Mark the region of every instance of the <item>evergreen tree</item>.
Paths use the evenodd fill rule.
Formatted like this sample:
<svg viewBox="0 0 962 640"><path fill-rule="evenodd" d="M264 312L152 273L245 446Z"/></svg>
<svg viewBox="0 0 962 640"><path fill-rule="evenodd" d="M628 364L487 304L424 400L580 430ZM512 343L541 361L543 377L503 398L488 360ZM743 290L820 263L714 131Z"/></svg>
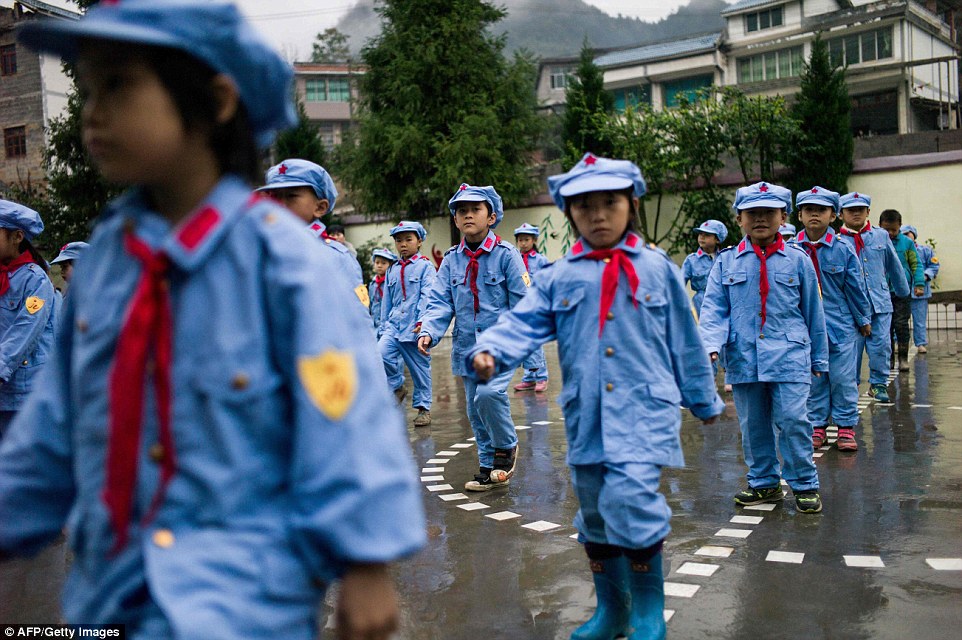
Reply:
<svg viewBox="0 0 962 640"><path fill-rule="evenodd" d="M324 32L318 33L312 46L312 51L311 62L318 63L338 64L348 62L351 57L347 36L336 28L328 28Z"/></svg>
<svg viewBox="0 0 962 640"><path fill-rule="evenodd" d="M843 193L847 191L847 181L853 170L854 143L850 125L850 102L843 68L831 62L826 42L816 33L810 60L805 64L801 78L801 90L791 112L798 122L800 132L793 150L786 159L790 171L789 180L793 193L818 185Z"/></svg>
<svg viewBox="0 0 962 640"><path fill-rule="evenodd" d="M568 81L562 135L567 161L566 166L574 165L587 151L602 156L610 156L612 149L600 134L604 118L613 112L614 104L614 96L604 89L603 71L593 62L594 55L586 37L580 55L579 65L575 74Z"/></svg>
<svg viewBox="0 0 962 640"><path fill-rule="evenodd" d="M382 19L382 33L362 50L361 56L367 72L360 78L358 124L355 136L338 149L341 174L361 210L420 218L447 213L447 201L461 182L495 186L508 205L520 203L536 186L528 166L544 123L536 113L535 66L529 57L517 54L511 63L503 57L504 37L493 37L488 29L506 14L483 0L386 0L376 8Z"/></svg>
<svg viewBox="0 0 962 640"><path fill-rule="evenodd" d="M308 160L324 166L326 161L326 150L320 139L319 127L309 120L303 102L298 101L298 121L295 127L279 134L275 143L275 156L278 161L288 158L296 158Z"/></svg>

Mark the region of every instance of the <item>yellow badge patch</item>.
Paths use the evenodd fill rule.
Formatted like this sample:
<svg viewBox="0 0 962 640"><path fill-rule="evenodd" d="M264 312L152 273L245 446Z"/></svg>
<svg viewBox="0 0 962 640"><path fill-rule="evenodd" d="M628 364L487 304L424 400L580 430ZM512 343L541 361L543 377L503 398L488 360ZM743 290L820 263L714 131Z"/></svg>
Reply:
<svg viewBox="0 0 962 640"><path fill-rule="evenodd" d="M939 260L938 257L934 256L929 261L933 264L939 264Z"/></svg>
<svg viewBox="0 0 962 640"><path fill-rule="evenodd" d="M365 308L369 308L370 302L368 291L366 287L362 284L357 286L354 291L361 303Z"/></svg>
<svg viewBox="0 0 962 640"><path fill-rule="evenodd" d="M529 273L527 271L522 273L522 278L527 288L531 286L531 281Z"/></svg>
<svg viewBox="0 0 962 640"><path fill-rule="evenodd" d="M350 353L333 350L328 350L314 357L301 357L298 361L298 374L302 384L311 400L324 415L333 420L340 420L350 408L355 398L357 390L357 374L354 358Z"/></svg>
<svg viewBox="0 0 962 640"><path fill-rule="evenodd" d="M29 314L34 314L44 307L45 301L39 297L31 296L26 299L25 303L25 307Z"/></svg>

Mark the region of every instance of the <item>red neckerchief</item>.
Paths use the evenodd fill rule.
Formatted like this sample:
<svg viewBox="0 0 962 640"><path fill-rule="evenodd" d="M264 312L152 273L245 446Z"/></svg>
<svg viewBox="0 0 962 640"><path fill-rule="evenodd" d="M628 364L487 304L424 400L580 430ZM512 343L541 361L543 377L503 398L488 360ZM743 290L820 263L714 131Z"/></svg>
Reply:
<svg viewBox="0 0 962 640"><path fill-rule="evenodd" d="M820 246L823 246L820 241L816 242L813 242L806 240L802 246L811 259L818 279L819 286L821 286L821 274L819 261L817 255L817 251ZM801 237L807 238L807 234Z"/></svg>
<svg viewBox="0 0 962 640"><path fill-rule="evenodd" d="M376 295L376 299L380 300L383 296L383 284L386 278L386 275L377 275L374 280L375 286Z"/></svg>
<svg viewBox="0 0 962 640"><path fill-rule="evenodd" d="M410 258L406 260L402 259L400 263L400 276L402 291L402 298L406 300L405 267L409 264L413 263L421 257L419 254L416 254Z"/></svg>
<svg viewBox="0 0 962 640"><path fill-rule="evenodd" d="M167 274L170 262L164 253L154 252L130 231L124 237L124 249L141 264L142 273L132 300L127 309L115 351L116 355L109 377L108 442L105 484L102 497L108 509L111 525L116 538L113 553L126 546L132 499L136 483L143 415L145 379L151 356L154 364L153 380L158 415L160 443L164 451L160 469L160 482L143 523L151 520L175 471L175 462L171 421L171 397L172 321Z"/></svg>
<svg viewBox="0 0 962 640"><path fill-rule="evenodd" d="M474 304L474 312L476 316L479 311L480 307L479 291L477 283L477 279L479 272L479 264L478 259L484 252L483 246L479 246L476 251L472 251L465 245L462 250L469 258L465 273L465 283L469 284L473 296Z"/></svg>
<svg viewBox="0 0 962 640"><path fill-rule="evenodd" d="M34 262L34 258L30 251L24 251L21 255L4 265L0 264L0 296L4 295L9 289L9 274L11 274L21 267Z"/></svg>
<svg viewBox="0 0 962 640"><path fill-rule="evenodd" d="M866 221L865 226L859 231L853 231L845 226L843 225L840 230L842 234L853 238L855 246L856 252L859 256L865 245L862 235L871 229L870 221Z"/></svg>
<svg viewBox="0 0 962 640"><path fill-rule="evenodd" d="M634 297L639 285L639 279L628 255L621 249L605 249L592 251L584 255L586 259L607 261L602 276L601 299L599 321L599 338L602 334L608 312L614 301L619 281L619 270L624 272L631 292L634 305L637 309L638 301Z"/></svg>
<svg viewBox="0 0 962 640"><path fill-rule="evenodd" d="M767 258L775 253L779 250L784 249L785 243L782 237L778 235L775 241L764 248L752 244L753 251L759 259L760 263L760 284L761 306L761 326L763 327L767 318L766 312L767 298L770 288L767 273Z"/></svg>
<svg viewBox="0 0 962 640"><path fill-rule="evenodd" d="M537 250L533 249L528 252L522 254L522 256L526 271L530 273L529 262L528 263L529 258L538 255Z"/></svg>

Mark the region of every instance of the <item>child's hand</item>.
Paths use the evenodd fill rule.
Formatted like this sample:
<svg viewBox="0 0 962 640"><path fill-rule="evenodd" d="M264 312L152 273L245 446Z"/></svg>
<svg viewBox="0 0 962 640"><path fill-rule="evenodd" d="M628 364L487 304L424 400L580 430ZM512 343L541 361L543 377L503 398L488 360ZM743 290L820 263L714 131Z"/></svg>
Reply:
<svg viewBox="0 0 962 640"><path fill-rule="evenodd" d="M821 377L822 373L823 372L817 371L816 372L813 368L812 373L812 375L815 377Z"/></svg>
<svg viewBox="0 0 962 640"><path fill-rule="evenodd" d="M717 352L714 352L710 353L710 358L711 362L717 362L719 358L718 354Z"/></svg>
<svg viewBox="0 0 962 640"><path fill-rule="evenodd" d="M870 337L872 334L872 329L871 324L867 324L860 327L859 330L860 334L865 337Z"/></svg>
<svg viewBox="0 0 962 640"><path fill-rule="evenodd" d="M417 346L419 353L426 356L429 355L429 351L431 347L432 342L432 338L426 335L420 337L417 342Z"/></svg>
<svg viewBox="0 0 962 640"><path fill-rule="evenodd" d="M472 363L475 371L481 381L488 381L495 373L495 359L489 352L482 352L475 356Z"/></svg>
<svg viewBox="0 0 962 640"><path fill-rule="evenodd" d="M920 286L916 286L914 289L914 295L920 297L925 294L924 293L924 287Z"/></svg>
<svg viewBox="0 0 962 640"><path fill-rule="evenodd" d="M417 322L412 330L412 333L420 333L422 324L419 321L418 324Z"/></svg>
<svg viewBox="0 0 962 640"><path fill-rule="evenodd" d="M397 629L399 617L397 599L393 583L386 564L371 564L369 565L354 565L343 577L336 615L337 621L337 637L341 640L387 640Z"/></svg>

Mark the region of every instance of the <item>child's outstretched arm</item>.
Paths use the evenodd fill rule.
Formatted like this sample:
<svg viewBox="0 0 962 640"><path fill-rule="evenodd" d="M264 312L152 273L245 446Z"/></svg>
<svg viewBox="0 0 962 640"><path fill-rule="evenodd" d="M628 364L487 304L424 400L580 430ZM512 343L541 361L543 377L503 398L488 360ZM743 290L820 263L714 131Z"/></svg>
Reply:
<svg viewBox="0 0 962 640"><path fill-rule="evenodd" d="M341 590L336 612L338 640L388 640L397 629L399 618L399 611L393 580L386 564L360 564L349 567L342 579Z"/></svg>

